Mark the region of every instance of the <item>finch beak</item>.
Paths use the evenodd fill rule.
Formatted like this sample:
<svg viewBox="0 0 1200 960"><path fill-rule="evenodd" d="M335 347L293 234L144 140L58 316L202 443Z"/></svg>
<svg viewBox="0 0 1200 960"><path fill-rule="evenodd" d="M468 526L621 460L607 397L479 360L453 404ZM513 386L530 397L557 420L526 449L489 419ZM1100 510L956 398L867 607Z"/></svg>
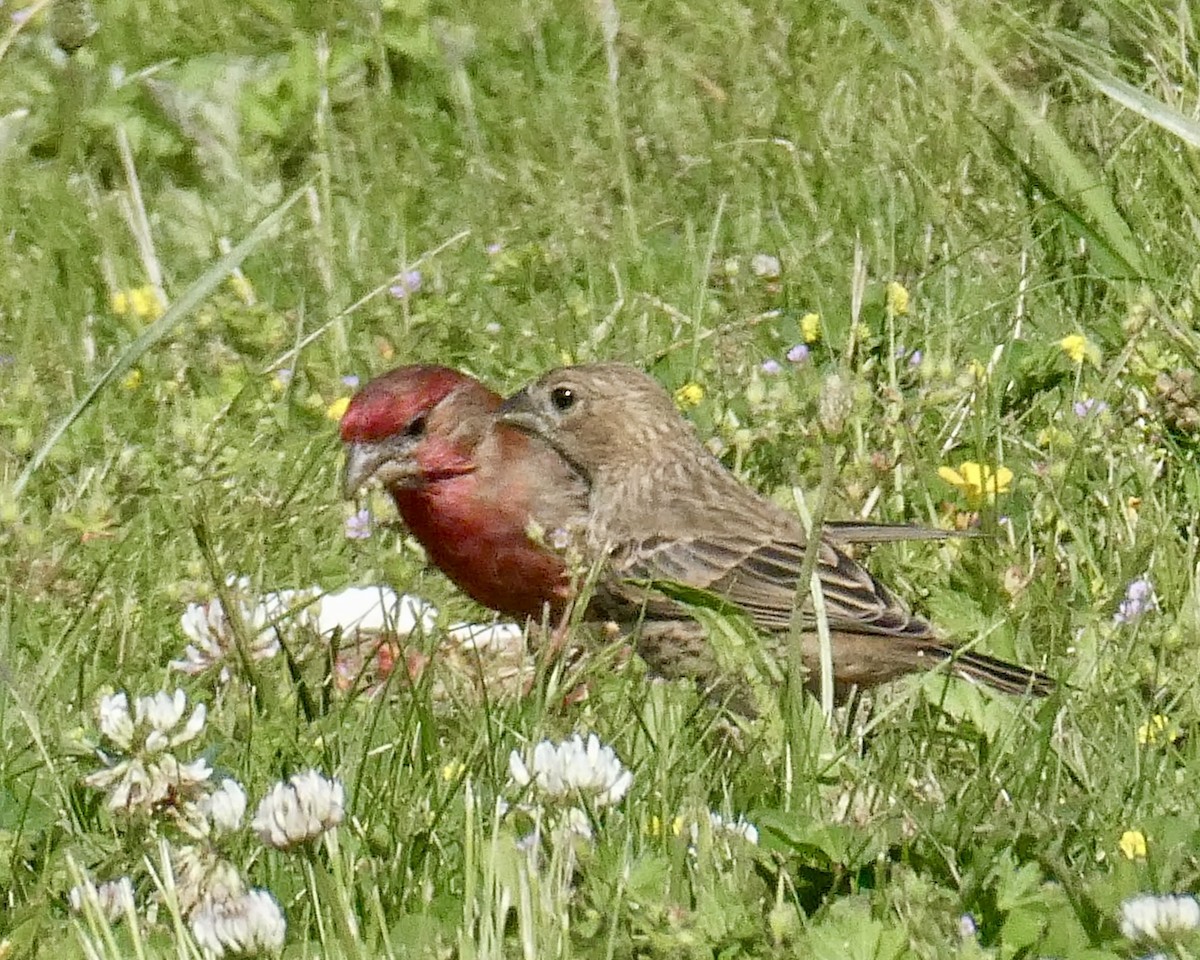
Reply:
<svg viewBox="0 0 1200 960"><path fill-rule="evenodd" d="M360 489L372 479L378 477L384 486L401 485L417 476L418 471L414 465L407 463L401 452L392 445L385 443L360 443L347 444L347 456L343 482L343 495L345 499L353 499Z"/></svg>
<svg viewBox="0 0 1200 960"><path fill-rule="evenodd" d="M506 399L499 408L496 415L499 422L503 423L529 434L538 435L543 433L544 423L535 404L527 390L521 390Z"/></svg>

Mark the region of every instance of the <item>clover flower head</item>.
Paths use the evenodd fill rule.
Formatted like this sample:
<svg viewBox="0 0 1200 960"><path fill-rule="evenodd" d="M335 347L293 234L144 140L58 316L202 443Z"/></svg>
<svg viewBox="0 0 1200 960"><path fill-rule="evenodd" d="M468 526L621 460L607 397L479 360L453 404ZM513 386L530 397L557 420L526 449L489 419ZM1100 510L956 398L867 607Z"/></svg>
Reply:
<svg viewBox="0 0 1200 960"><path fill-rule="evenodd" d="M245 882L236 866L222 857L211 844L203 843L198 845L188 845L169 848L170 866L179 903L184 914L188 914L204 901L224 901L238 898L245 893Z"/></svg>
<svg viewBox="0 0 1200 960"><path fill-rule="evenodd" d="M783 368L779 362L773 358L769 358L761 364L761 369L765 374L773 376L781 373Z"/></svg>
<svg viewBox="0 0 1200 960"><path fill-rule="evenodd" d="M238 896L226 899L209 898L198 904L189 916L189 924L198 945L210 955L219 958L228 953L240 955L277 952L282 948L286 931L286 922L279 904L268 890L253 889Z"/></svg>
<svg viewBox="0 0 1200 960"><path fill-rule="evenodd" d="M226 832L232 832L241 828L247 806L247 795L239 783L229 778L225 778L217 789L201 800L200 805L201 811L217 829Z"/></svg>
<svg viewBox="0 0 1200 960"><path fill-rule="evenodd" d="M751 273L757 278L769 281L779 279L781 272L780 260L775 256L763 253L753 255L750 264Z"/></svg>
<svg viewBox="0 0 1200 960"><path fill-rule="evenodd" d="M535 784L540 794L551 800L574 798L581 795L588 798L595 806L613 805L624 797L632 783L632 775L623 765L610 746L602 744L594 733L585 740L577 734L557 744L544 740L535 745L528 763L516 749L509 754L509 770L513 781L523 787Z"/></svg>
<svg viewBox="0 0 1200 960"><path fill-rule="evenodd" d="M792 346L786 353L786 358L790 363L799 364L808 360L810 354L810 350L807 344L801 343Z"/></svg>
<svg viewBox="0 0 1200 960"><path fill-rule="evenodd" d="M98 725L103 736L120 749L127 750L131 746L134 734L134 722L129 710L127 695L123 690L113 694L102 696L98 705Z"/></svg>
<svg viewBox="0 0 1200 960"><path fill-rule="evenodd" d="M358 540L370 539L372 532L372 524L370 512L365 508L358 511L345 520L344 534L347 539Z"/></svg>
<svg viewBox="0 0 1200 960"><path fill-rule="evenodd" d="M404 299L417 292L421 289L423 281L422 272L414 269L403 273L397 278L397 282L389 288L390 295L398 299Z"/></svg>
<svg viewBox="0 0 1200 960"><path fill-rule="evenodd" d="M738 837L753 845L757 845L759 836L757 827L740 815L735 819L727 820L720 814L716 812L710 812L709 817L711 827L714 833L723 833L734 837Z"/></svg>
<svg viewBox="0 0 1200 960"><path fill-rule="evenodd" d="M262 842L278 849L289 849L317 837L338 825L344 817L345 794L343 785L340 780L326 778L314 769L292 776L288 781L276 783L261 802L250 825Z"/></svg>
<svg viewBox="0 0 1200 960"><path fill-rule="evenodd" d="M1146 578L1139 578L1132 581L1127 587L1125 595L1113 616L1113 622L1117 624L1130 624L1140 619L1147 613L1158 609L1158 604L1151 581Z"/></svg>
<svg viewBox="0 0 1200 960"><path fill-rule="evenodd" d="M203 729L206 718L206 706L198 703L183 728L175 731L186 710L187 700L185 693L177 688L173 695L160 691L152 696L139 698L135 705L135 724L150 726L145 742L146 750L152 753L179 746L196 738Z"/></svg>
<svg viewBox="0 0 1200 960"><path fill-rule="evenodd" d="M110 923L114 923L123 917L133 903L134 894L132 882L129 877L122 877L116 880L106 881L97 885L87 878L83 884L73 887L68 894L68 900L72 909L78 913L83 913L87 902L92 902L99 911Z"/></svg>
<svg viewBox="0 0 1200 960"><path fill-rule="evenodd" d="M1160 896L1145 894L1126 899L1121 905L1119 919L1121 932L1128 939L1134 941L1160 941L1172 939L1179 934L1194 930L1200 925L1200 902L1193 896L1176 894Z"/></svg>

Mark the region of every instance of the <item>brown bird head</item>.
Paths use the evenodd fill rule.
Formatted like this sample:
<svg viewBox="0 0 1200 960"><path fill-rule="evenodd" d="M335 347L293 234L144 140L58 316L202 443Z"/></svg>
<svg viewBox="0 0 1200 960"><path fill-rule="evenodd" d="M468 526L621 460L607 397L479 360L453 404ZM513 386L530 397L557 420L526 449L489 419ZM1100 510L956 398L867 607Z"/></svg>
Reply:
<svg viewBox="0 0 1200 960"><path fill-rule="evenodd" d="M502 399L475 378L453 369L434 365L408 365L391 371L369 382L353 397L340 425L341 438L348 451L343 494L349 499L368 481L377 477L387 489L411 489L444 478L472 472L474 450Z"/></svg>
<svg viewBox="0 0 1200 960"><path fill-rule="evenodd" d="M536 437L551 446L582 476L594 480L598 474L645 462L659 451L698 443L688 423L681 418L670 395L653 378L634 367L618 363L600 363L557 368L507 399L500 408L499 420Z"/></svg>

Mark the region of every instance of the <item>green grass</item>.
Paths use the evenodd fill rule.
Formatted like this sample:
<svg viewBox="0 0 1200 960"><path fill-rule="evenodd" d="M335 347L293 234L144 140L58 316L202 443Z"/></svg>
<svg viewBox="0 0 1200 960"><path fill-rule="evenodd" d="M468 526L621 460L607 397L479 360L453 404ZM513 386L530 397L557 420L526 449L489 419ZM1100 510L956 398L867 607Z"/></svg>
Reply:
<svg viewBox="0 0 1200 960"><path fill-rule="evenodd" d="M0 956L188 956L186 921L168 896L134 942L130 926L73 918L66 897L81 868L98 879L131 874L142 905L165 877L157 837L179 838L164 821L113 817L80 779L95 768L95 702L107 688L143 695L181 683L210 716L193 753L245 786L253 806L275 780L312 765L346 783L349 809L335 839L297 855L263 851L248 834L227 842L250 885L270 889L288 916L287 956L1124 957L1140 952L1118 932L1117 906L1135 892L1193 892L1200 883L1197 529L1200 501L1186 381L1196 366L1198 160L1193 146L1198 28L1188 5L998 8L987 5L734 4L617 5L607 44L603 7L532 0L521 4L96 2L91 36L81 0L60 0L28 21L6 21L0 65L0 941ZM937 472L968 460L1012 469L1011 489L979 510L987 538L876 549L870 567L953 635L1060 677L1067 686L1046 704L1002 699L935 675L897 683L827 727L816 704L782 691L778 715L735 733L686 685L660 685L596 652L576 676L551 665L525 698L440 697L433 675L372 700L339 695L321 658L258 663L259 690L174 674L183 608L241 573L259 589L386 583L439 604L443 622L483 617L430 570L395 525L348 541L330 403L348 392L341 379L420 359L463 367L507 391L557 362L604 358L637 362L671 389L699 383L704 398L688 415L746 480L792 504L794 486L812 503L821 474L819 398L827 374L847 376L858 400L833 451L838 469L827 516L952 523L973 509ZM554 843L532 861L513 846L528 824L496 816L496 799L520 800L508 777L510 750L595 730L635 774L629 795L595 817L593 843ZM158 328L113 310L113 295L158 282L174 309ZM758 847L686 830L713 810L757 824ZM1128 583L1151 579L1161 608L1129 625L1112 622ZM803 365L784 359L809 311L821 315L822 336ZM249 236L240 266L254 298L213 267ZM1183 736L1142 745L1138 729L1161 713ZM418 268L422 287L402 300L385 292L395 276ZM1058 342L1077 332L1097 351L1076 364ZM753 275L752 256L780 258L777 284ZM1118 843L1132 829L1145 834L1146 856L1126 858ZM886 309L889 282L910 292L907 313ZM582 678L590 699L564 707L562 697ZM1092 397L1108 407L1079 418L1072 405ZM1156 381L1163 372L1185 387L1173 400ZM299 190L276 225L264 221Z"/></svg>

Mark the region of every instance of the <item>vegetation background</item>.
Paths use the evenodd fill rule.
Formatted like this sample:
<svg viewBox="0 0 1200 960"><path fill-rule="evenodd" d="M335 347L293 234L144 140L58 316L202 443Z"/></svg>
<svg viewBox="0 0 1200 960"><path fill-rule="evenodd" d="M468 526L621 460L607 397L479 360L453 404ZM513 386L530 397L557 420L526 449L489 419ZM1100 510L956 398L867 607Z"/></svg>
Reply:
<svg viewBox="0 0 1200 960"><path fill-rule="evenodd" d="M276 896L288 919L286 956L1121 957L1138 951L1117 929L1118 904L1131 894L1195 891L1200 865L1198 694L1196 295L1200 286L1200 25L1191 3L789 3L475 2L183 3L172 0L6 0L0 7L0 780L0 951L5 956L187 955L197 949L166 908L137 931L72 918L66 894L80 877L128 874L153 899L160 827L113 813L80 779L94 767L95 700L106 689L144 695L181 684L209 709L203 756L258 797L273 779L313 765L346 783L348 813L337 839L299 860L241 841L249 876ZM442 624L422 642L432 651L449 621L481 616L423 564L401 529L376 521L371 538L347 537L334 414L354 383L404 361L462 366L506 392L552 364L603 358L629 360L655 373L734 470L787 502L818 487L824 443L838 465L828 515L980 526L985 538L877 549L870 566L954 635L1062 678L1064 692L1044 703L1004 699L937 675L903 681L828 727L816 706L781 691L779 714L735 734L686 686L663 686L600 655L571 674L549 664L528 697L446 698L436 683L394 680L380 697L348 696L328 680L329 659L263 661L258 688L169 670L184 646L179 615L242 574L258 589L386 583L438 603ZM529 858L494 805L508 796L511 749L595 730L634 774L628 797L593 817L594 840ZM819 396L835 371L851 389L854 408L832 429L821 426ZM710 842L707 811L755 823L759 844ZM562 695L581 679L589 698L564 706Z"/></svg>

